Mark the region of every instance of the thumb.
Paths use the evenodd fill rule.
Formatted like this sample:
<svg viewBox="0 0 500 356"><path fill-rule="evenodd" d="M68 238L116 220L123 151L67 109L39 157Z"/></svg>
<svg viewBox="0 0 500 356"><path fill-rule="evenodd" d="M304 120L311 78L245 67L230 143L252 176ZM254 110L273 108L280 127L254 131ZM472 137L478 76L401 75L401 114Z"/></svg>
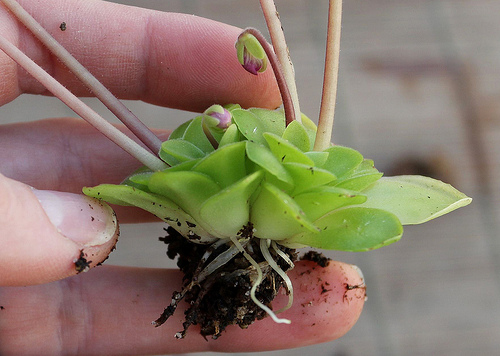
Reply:
<svg viewBox="0 0 500 356"><path fill-rule="evenodd" d="M78 273L96 265L106 259L116 242L118 235L118 226L115 215L110 207L94 199L82 195L52 191L41 191L0 175L0 285L8 286L40 284L58 280Z"/></svg>

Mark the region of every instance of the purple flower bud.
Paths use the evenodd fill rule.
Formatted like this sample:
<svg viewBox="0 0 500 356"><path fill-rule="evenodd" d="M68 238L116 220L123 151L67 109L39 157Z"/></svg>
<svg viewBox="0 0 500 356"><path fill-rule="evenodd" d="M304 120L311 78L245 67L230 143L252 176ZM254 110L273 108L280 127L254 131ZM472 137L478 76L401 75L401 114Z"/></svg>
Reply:
<svg viewBox="0 0 500 356"><path fill-rule="evenodd" d="M268 59L263 48L259 42L256 37L249 33L244 32L239 36L235 45L237 52L238 60L243 67L249 72L255 75L265 71L267 67L267 63Z"/></svg>
<svg viewBox="0 0 500 356"><path fill-rule="evenodd" d="M220 105L213 105L204 111L203 116L203 120L206 125L210 127L217 127L224 130L231 125L232 121L232 116L230 112L226 109Z"/></svg>

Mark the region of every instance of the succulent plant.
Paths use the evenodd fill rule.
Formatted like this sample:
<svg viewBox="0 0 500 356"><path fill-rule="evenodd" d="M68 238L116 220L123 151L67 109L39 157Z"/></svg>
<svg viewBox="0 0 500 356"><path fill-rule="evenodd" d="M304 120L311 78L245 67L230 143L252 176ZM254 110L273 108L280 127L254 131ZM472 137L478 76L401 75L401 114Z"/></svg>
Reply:
<svg viewBox="0 0 500 356"><path fill-rule="evenodd" d="M207 125L204 116L199 116L178 127L162 145L159 155L170 167L161 171L154 171L143 168L131 175L120 185L103 184L92 188L84 188L84 194L115 204L136 206L148 211L170 224L189 240L198 243L208 243L237 236L239 231L247 225L252 226L253 237L272 240L287 247L306 247L350 251L366 251L387 245L400 239L403 231L402 224L418 224L437 217L469 203L471 199L449 185L431 178L416 176L383 177L370 160L365 158L356 150L341 146L332 146L320 152L312 150L316 129L315 124L303 115L301 123L294 121L286 127L283 112L254 108L246 110L237 105L231 105L225 108L231 115L231 124L225 129ZM215 148L208 136L216 140Z"/></svg>

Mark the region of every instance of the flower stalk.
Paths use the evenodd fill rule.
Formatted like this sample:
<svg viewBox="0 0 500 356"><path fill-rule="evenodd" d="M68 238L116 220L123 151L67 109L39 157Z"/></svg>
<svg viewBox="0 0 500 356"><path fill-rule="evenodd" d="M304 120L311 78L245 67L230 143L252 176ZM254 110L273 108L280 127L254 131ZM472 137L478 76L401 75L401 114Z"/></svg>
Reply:
<svg viewBox="0 0 500 356"><path fill-rule="evenodd" d="M301 122L301 114L297 89L295 79L295 75L292 62L289 53L280 19L275 4L273 0L260 0L261 7L265 18L273 46L275 52L281 65L283 71L283 75L289 90L296 120Z"/></svg>
<svg viewBox="0 0 500 356"><path fill-rule="evenodd" d="M166 164L154 155L127 136L100 116L34 62L15 46L9 42L6 38L0 35L0 49L3 51L51 92L73 110L112 141L152 170L158 171L167 168Z"/></svg>
<svg viewBox="0 0 500 356"><path fill-rule="evenodd" d="M156 155L160 150L162 141L143 123L94 76L81 64L59 43L15 0L0 0L18 19L22 23L73 73L82 81L106 107L138 137L142 143L152 151Z"/></svg>
<svg viewBox="0 0 500 356"><path fill-rule="evenodd" d="M339 64L341 25L342 0L330 0L329 7L327 42L324 76L323 89L318 126L314 148L315 151L322 151L330 146L333 126L336 100Z"/></svg>
<svg viewBox="0 0 500 356"><path fill-rule="evenodd" d="M285 79L282 68L281 64L274 51L271 45L267 42L265 38L260 31L254 28L247 28L240 34L239 38L246 35L246 34L250 34L254 36L260 44L264 50L266 54L274 73L282 99L286 120L287 125L293 121L297 119L294 111L293 104L289 89L288 84ZM238 41L236 44L237 48L239 44Z"/></svg>

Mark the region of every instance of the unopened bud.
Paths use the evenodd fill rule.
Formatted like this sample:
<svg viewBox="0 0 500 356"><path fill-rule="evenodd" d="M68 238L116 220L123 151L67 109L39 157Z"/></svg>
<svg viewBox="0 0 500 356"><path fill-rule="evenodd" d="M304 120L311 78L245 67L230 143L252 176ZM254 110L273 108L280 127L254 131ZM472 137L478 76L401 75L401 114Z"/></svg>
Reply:
<svg viewBox="0 0 500 356"><path fill-rule="evenodd" d="M220 105L213 105L206 109L203 114L203 118L204 124L210 127L217 127L224 130L231 125L232 121L232 116L230 112L226 109Z"/></svg>
<svg viewBox="0 0 500 356"><path fill-rule="evenodd" d="M243 67L249 72L255 75L266 70L268 60L266 55L264 49L255 36L247 32L243 32L239 37L235 45L237 52L238 60Z"/></svg>

